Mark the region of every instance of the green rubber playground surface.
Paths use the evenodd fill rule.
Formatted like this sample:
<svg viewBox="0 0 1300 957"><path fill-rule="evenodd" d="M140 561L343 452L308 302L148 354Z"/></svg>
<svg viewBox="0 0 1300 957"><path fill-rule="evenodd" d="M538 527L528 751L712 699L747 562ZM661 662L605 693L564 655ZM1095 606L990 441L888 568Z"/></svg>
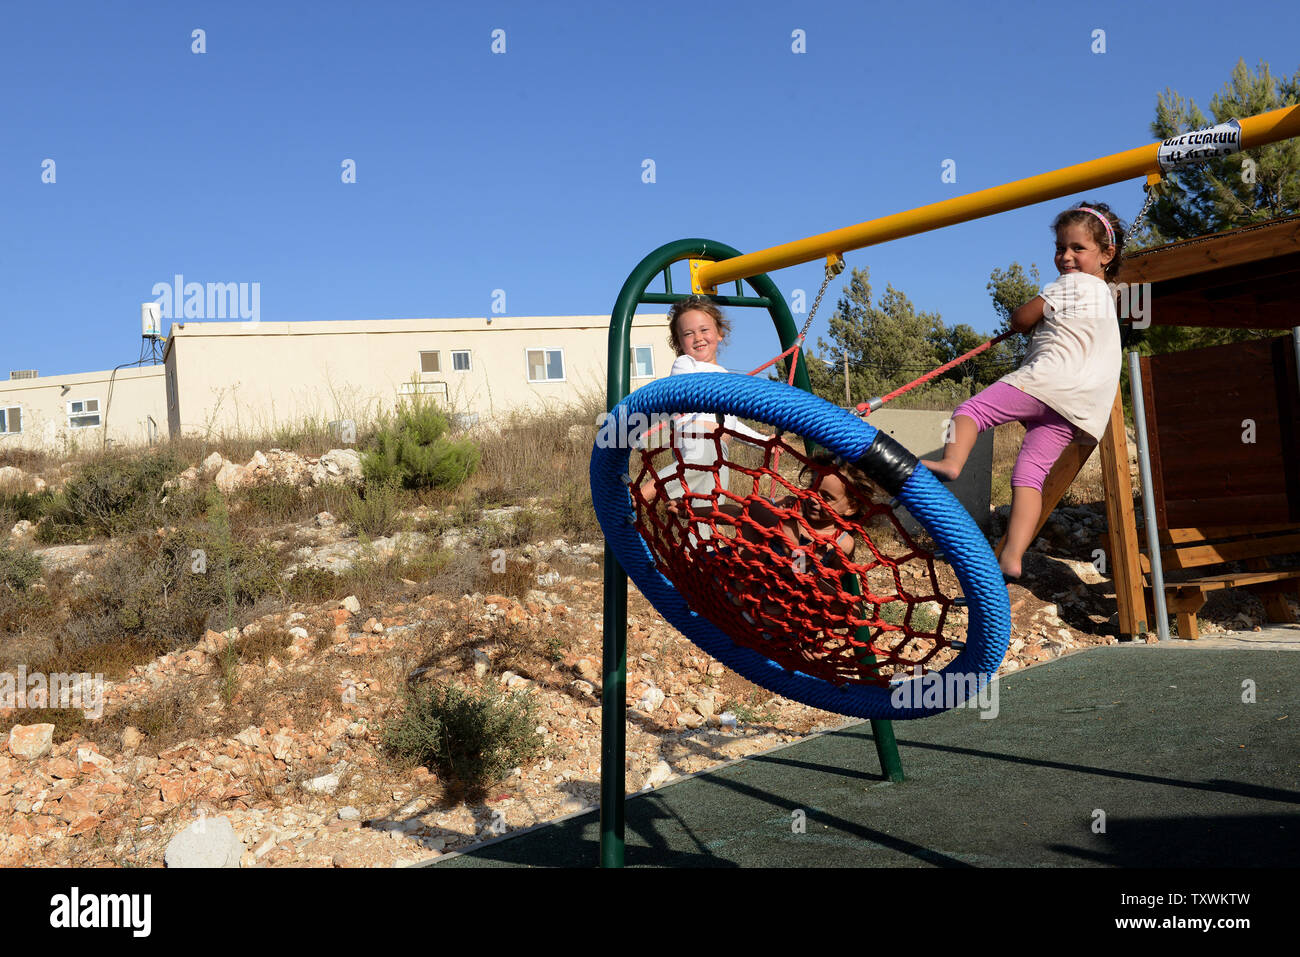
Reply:
<svg viewBox="0 0 1300 957"><path fill-rule="evenodd" d="M907 781L896 785L882 780L868 723L848 727L629 799L626 805L626 865L655 867L1295 867L1300 846L1300 652L1113 646L1097 648L998 681L997 718L982 720L978 710L958 709L934 718L894 724ZM594 811L431 864L438 867L593 867L599 862L599 813ZM1253 682L1255 703L1244 703L1246 681Z"/></svg>

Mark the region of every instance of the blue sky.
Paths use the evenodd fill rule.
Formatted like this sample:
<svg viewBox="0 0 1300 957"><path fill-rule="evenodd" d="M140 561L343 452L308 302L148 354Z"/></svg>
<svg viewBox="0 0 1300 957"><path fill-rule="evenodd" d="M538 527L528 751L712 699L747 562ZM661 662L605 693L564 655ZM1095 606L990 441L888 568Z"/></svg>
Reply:
<svg viewBox="0 0 1300 957"><path fill-rule="evenodd" d="M608 4L471 3L5 2L0 5L0 304L4 330L0 367L53 374L110 368L139 355L139 308L160 281L258 282L262 321L485 316L501 288L508 315L607 314L626 275L647 252L673 239L700 235L751 251L1148 143L1158 91L1171 87L1207 107L1239 59L1294 73L1300 7L1264 2L1232 16L1221 2L1049 4L795 2ZM921 308L990 333L996 321L985 286L992 268L1033 261L1051 279L1051 221L1063 199L848 255L850 266L868 266L878 294L891 282ZM745 309L721 361L745 370L779 351L766 316ZM1139 182L1089 193L1131 217L1142 201ZM816 292L819 264L774 273L782 290ZM941 182L943 160L956 160L957 183ZM206 53L191 53L194 29L205 30ZM1106 53L1091 52L1094 29L1105 30ZM792 53L792 31L805 31L806 53ZM356 163L356 183L341 182L343 161ZM46 159L55 160L55 183L41 182ZM655 163L655 183L641 181L645 159ZM505 53L490 49L497 29L505 31ZM828 295L813 338L834 306Z"/></svg>

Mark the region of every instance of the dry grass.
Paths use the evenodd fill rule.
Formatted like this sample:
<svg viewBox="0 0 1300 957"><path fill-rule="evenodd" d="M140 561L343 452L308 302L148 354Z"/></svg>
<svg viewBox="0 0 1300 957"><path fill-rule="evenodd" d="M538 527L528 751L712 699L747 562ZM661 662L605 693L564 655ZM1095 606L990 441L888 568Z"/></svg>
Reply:
<svg viewBox="0 0 1300 957"><path fill-rule="evenodd" d="M549 496L575 483L586 486L591 450L604 404L599 396L589 395L572 406L539 412L514 412L495 430L480 429L470 433L481 449L480 469L463 490L468 494L481 493L483 502L489 507L520 504L533 496Z"/></svg>

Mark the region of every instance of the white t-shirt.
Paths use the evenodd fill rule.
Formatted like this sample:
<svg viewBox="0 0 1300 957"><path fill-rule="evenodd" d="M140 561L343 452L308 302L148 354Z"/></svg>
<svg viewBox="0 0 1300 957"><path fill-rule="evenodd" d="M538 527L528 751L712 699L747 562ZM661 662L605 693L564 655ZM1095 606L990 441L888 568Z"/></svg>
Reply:
<svg viewBox="0 0 1300 957"><path fill-rule="evenodd" d="M1114 301L1107 283L1095 276L1076 272L1061 275L1039 293L1045 301L1044 318L1035 326L1023 365L1000 380L1042 401L1083 432L1099 440L1108 423L1118 387L1122 362L1120 333Z"/></svg>

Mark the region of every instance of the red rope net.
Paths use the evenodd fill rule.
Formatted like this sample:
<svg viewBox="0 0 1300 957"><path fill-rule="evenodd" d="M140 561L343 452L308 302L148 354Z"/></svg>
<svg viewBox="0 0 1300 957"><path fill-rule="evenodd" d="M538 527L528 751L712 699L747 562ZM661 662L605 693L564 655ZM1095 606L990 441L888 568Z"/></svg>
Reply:
<svg viewBox="0 0 1300 957"><path fill-rule="evenodd" d="M891 497L854 468L837 463L828 453L806 453L775 436L762 443L722 428L683 439L681 429L673 428L660 435L661 446L633 453L629 473L637 529L648 544L658 566L692 608L736 641L785 667L832 682L887 686L892 675L941 668L957 653L946 633L950 616L956 617L952 599L944 594L926 533L910 533L891 507Z"/></svg>

